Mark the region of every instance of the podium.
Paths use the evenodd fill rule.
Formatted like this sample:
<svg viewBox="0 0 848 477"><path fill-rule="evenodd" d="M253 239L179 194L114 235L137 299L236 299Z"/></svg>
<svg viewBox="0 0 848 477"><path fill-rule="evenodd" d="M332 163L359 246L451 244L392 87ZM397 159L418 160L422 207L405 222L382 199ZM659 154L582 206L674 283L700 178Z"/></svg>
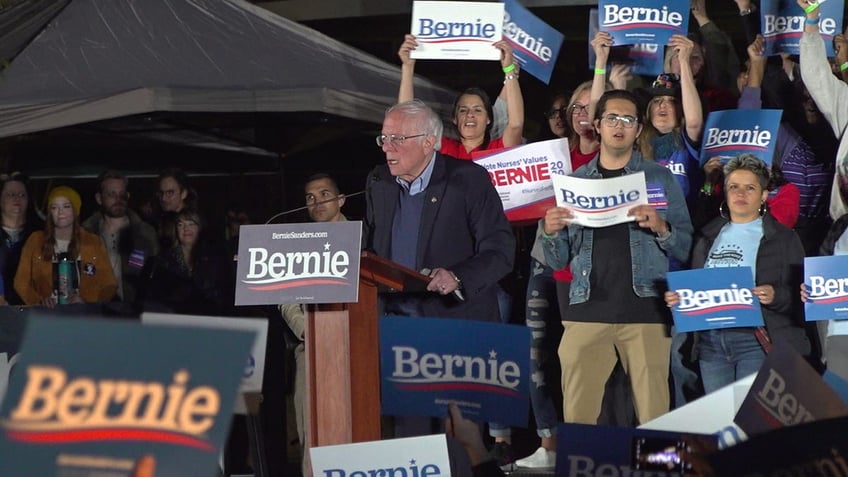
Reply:
<svg viewBox="0 0 848 477"><path fill-rule="evenodd" d="M358 302L346 304L312 305L307 313L306 344L307 401L306 410L308 433L308 447L331 445L377 440L381 440L379 335L378 330L378 291L398 291L413 292L426 290L429 277L369 252L362 252L359 279Z"/></svg>

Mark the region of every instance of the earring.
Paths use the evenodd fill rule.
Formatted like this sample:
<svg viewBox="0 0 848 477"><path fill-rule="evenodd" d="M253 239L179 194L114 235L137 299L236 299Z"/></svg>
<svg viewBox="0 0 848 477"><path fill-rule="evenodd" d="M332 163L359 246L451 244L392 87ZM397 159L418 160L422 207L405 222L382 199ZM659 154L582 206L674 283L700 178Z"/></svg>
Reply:
<svg viewBox="0 0 848 477"><path fill-rule="evenodd" d="M726 204L726 201L722 201L722 202L719 207L719 212L721 217L729 220L729 216L726 213L724 209Z"/></svg>
<svg viewBox="0 0 848 477"><path fill-rule="evenodd" d="M759 216L763 217L768 210L768 206L766 202L767 201L762 201L760 206L758 210Z"/></svg>

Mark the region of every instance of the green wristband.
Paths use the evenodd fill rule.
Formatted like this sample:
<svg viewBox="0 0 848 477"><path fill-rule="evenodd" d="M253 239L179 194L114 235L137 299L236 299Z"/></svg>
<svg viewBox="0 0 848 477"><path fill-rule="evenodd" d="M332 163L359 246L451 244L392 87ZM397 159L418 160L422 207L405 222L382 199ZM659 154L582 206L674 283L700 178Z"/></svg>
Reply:
<svg viewBox="0 0 848 477"><path fill-rule="evenodd" d="M516 68L516 67L515 63L513 63L508 66L503 68L503 72L505 73L509 73L515 70Z"/></svg>
<svg viewBox="0 0 848 477"><path fill-rule="evenodd" d="M594 70L594 74L597 75L604 75L606 74L606 70L603 68L595 68Z"/></svg>
<svg viewBox="0 0 848 477"><path fill-rule="evenodd" d="M840 72L844 72L844 71L848 70L848 62L843 62L839 67Z"/></svg>
<svg viewBox="0 0 848 477"><path fill-rule="evenodd" d="M815 4L808 5L808 6L804 8L804 12L808 14L814 11L819 7L819 3L813 3Z"/></svg>

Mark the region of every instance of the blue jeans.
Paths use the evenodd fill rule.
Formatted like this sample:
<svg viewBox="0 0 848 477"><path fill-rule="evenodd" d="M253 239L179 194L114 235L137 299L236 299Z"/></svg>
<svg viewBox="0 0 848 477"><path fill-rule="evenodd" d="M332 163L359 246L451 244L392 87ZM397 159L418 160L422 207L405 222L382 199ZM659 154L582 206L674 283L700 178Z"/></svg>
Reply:
<svg viewBox="0 0 848 477"><path fill-rule="evenodd" d="M500 284L497 287L497 294L500 318L501 323L509 324L511 319L512 297ZM489 435L492 437L511 437L511 429L509 426L499 423L491 422L488 423L489 429Z"/></svg>
<svg viewBox="0 0 848 477"><path fill-rule="evenodd" d="M691 347L687 346L687 341L690 337L691 333L677 333L673 325L671 331L672 339L670 361L670 370L672 389L672 408L678 408L703 395L698 374L694 368L694 364L691 359Z"/></svg>
<svg viewBox="0 0 848 477"><path fill-rule="evenodd" d="M752 329L731 329L706 330L699 333L698 350L699 363L705 392L710 393L758 371L766 356L762 347L755 337Z"/></svg>
<svg viewBox="0 0 848 477"><path fill-rule="evenodd" d="M551 321L560 322L561 318L557 296L557 286L553 276L553 269L543 265L536 260L531 258L531 267L528 279L526 298L526 325L531 329L530 392L530 399L536 423L538 437L554 437L558 421L558 415L546 380L545 369L550 357L546 346L549 333L547 328Z"/></svg>

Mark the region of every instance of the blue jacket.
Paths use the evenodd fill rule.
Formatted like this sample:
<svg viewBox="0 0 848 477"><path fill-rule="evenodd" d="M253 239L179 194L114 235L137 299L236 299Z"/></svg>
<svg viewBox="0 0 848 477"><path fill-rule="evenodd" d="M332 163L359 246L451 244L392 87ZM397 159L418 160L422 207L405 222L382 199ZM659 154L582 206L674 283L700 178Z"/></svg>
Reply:
<svg viewBox="0 0 848 477"><path fill-rule="evenodd" d="M680 186L670 171L657 163L645 160L635 151L625 167L626 175L644 171L648 187L661 187L665 193L668 206L658 210L659 214L670 226L670 235L662 240L648 229L642 229L634 222L629 225L632 268L633 289L638 297L658 297L665 291L665 283L669 255L683 262L688 261L692 239L693 229L686 204ZM546 259L552 268L560 269L570 264L573 275L570 291L570 303L582 303L590 298L590 277L592 265L593 228L571 225L565 234L563 230L552 236L541 235ZM572 176L584 178L601 178L597 157L576 171Z"/></svg>

